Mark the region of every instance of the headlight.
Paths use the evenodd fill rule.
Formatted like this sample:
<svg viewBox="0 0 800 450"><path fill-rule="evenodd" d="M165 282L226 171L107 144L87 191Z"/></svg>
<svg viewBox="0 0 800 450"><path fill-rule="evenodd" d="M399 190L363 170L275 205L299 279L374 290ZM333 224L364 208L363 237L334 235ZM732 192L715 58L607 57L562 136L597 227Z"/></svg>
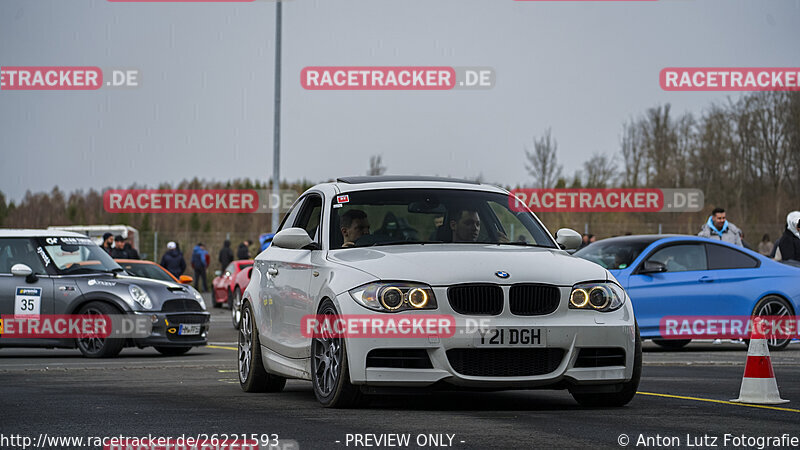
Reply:
<svg viewBox="0 0 800 450"><path fill-rule="evenodd" d="M595 283L582 283L574 286L570 295L569 306L570 309L581 309L594 310L604 312L610 312L618 309L624 304L625 294L622 288L614 283L608 282L599 282Z"/></svg>
<svg viewBox="0 0 800 450"><path fill-rule="evenodd" d="M132 298L137 303L145 309L152 309L152 302L148 294L142 288L132 283L129 287L129 291Z"/></svg>
<svg viewBox="0 0 800 450"><path fill-rule="evenodd" d="M396 312L410 310L437 309L436 299L431 288L426 285L407 283L371 283L354 289L349 292L353 299L364 307L377 311L388 312Z"/></svg>
<svg viewBox="0 0 800 450"><path fill-rule="evenodd" d="M196 299L200 304L203 310L206 310L206 308L204 300L200 292L195 289L190 287L194 292L193 292Z"/></svg>

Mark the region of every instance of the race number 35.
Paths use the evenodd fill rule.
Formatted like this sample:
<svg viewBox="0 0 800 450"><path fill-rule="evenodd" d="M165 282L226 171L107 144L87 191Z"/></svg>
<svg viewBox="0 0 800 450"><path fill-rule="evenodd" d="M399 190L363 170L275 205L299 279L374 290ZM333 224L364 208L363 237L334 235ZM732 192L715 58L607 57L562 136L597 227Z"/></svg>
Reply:
<svg viewBox="0 0 800 450"><path fill-rule="evenodd" d="M42 289L37 287L17 287L16 289L14 315L40 315Z"/></svg>

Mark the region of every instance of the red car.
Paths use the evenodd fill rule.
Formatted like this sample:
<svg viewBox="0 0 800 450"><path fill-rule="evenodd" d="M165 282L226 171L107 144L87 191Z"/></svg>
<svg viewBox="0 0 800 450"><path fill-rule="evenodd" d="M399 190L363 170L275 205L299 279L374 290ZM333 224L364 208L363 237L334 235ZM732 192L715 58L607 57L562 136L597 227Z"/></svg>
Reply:
<svg viewBox="0 0 800 450"><path fill-rule="evenodd" d="M242 295L250 281L253 268L251 267L241 271L235 276L233 287L233 293L231 299L231 308L232 322L235 329L239 329L241 318L241 305Z"/></svg>
<svg viewBox="0 0 800 450"><path fill-rule="evenodd" d="M213 299L212 303L214 307L221 307L226 304L230 309L232 303L236 276L241 272L253 266L254 260L237 260L230 263L223 272L216 271L217 276L213 279L212 283Z"/></svg>

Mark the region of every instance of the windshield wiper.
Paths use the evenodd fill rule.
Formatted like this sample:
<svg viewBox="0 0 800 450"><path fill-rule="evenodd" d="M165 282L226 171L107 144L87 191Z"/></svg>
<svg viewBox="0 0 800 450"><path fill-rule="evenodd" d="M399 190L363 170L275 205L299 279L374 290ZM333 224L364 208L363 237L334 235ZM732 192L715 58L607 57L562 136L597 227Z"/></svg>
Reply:
<svg viewBox="0 0 800 450"><path fill-rule="evenodd" d="M93 273L103 273L112 274L115 276L120 272L125 269L120 268L116 268L108 270L109 269L103 269L88 267L80 266L76 268L65 269L64 272L72 274L73 273L80 273L84 272Z"/></svg>

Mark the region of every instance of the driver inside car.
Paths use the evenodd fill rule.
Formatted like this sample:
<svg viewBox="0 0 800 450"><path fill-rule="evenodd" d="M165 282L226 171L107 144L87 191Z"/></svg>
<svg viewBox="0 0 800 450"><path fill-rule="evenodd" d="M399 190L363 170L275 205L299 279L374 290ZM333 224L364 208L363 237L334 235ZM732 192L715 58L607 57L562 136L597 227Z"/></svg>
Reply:
<svg viewBox="0 0 800 450"><path fill-rule="evenodd" d="M343 239L342 247L345 248L354 246L357 240L363 236L370 234L370 225L365 212L357 209L351 209L342 215L340 219L341 231Z"/></svg>

